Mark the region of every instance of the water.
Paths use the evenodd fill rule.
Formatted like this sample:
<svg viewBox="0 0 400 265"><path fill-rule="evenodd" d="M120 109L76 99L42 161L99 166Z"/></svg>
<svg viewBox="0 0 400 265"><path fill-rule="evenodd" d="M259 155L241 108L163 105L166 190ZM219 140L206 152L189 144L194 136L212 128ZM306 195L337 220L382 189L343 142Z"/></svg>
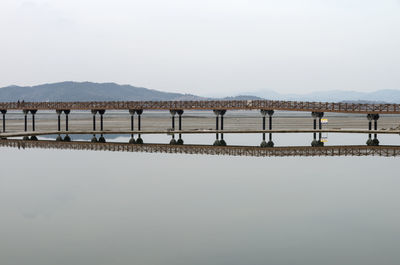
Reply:
<svg viewBox="0 0 400 265"><path fill-rule="evenodd" d="M371 157L250 157L104 152L85 151L0 148L0 237L0 263L6 265L35 265L148 264L153 265L254 264L319 264L399 264L400 258L398 247L400 240L400 179L397 174L399 158ZM312 135L273 135L277 145L304 144L310 145ZM328 144L365 144L366 135L338 135L336 139L330 136ZM259 145L261 136L247 137L237 135L226 135L227 143ZM211 145L215 135L185 137L185 144L204 141ZM398 144L399 136L379 136L382 144ZM147 142L168 142L170 137L145 136ZM127 142L128 138L119 136L113 140Z"/></svg>

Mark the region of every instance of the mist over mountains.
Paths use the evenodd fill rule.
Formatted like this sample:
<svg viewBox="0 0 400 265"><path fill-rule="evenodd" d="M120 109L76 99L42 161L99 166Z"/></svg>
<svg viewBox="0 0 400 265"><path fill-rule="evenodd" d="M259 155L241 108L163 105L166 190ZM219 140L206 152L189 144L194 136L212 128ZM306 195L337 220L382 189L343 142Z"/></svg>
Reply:
<svg viewBox="0 0 400 265"><path fill-rule="evenodd" d="M73 82L62 82L33 86L11 86L0 88L0 102L27 101L123 101L139 101L143 100L148 101L171 100L212 100L216 98L196 96L198 95L175 93L167 92L128 85L121 85L114 83ZM253 94L233 96L228 95L224 98L218 98L224 100L253 100L260 99L283 100L306 101L350 102L375 103L400 103L400 90L381 90L373 92L369 92L343 91L336 90L332 91L325 91L303 94L281 94L273 91L269 91Z"/></svg>
<svg viewBox="0 0 400 265"><path fill-rule="evenodd" d="M283 94L277 93L273 91L268 91L254 94L264 98L280 100L306 101L337 102L349 102L372 103L400 103L400 90L380 90L372 92L345 91L342 90L333 90L329 91L316 91L312 93L300 94Z"/></svg>

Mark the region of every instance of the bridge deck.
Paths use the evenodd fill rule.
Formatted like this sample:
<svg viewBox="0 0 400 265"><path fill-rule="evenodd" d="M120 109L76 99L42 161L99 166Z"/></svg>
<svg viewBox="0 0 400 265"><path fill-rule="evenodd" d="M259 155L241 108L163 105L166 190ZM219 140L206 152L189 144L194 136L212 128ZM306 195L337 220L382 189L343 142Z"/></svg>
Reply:
<svg viewBox="0 0 400 265"><path fill-rule="evenodd" d="M365 104L318 102L279 101L277 100L236 100L232 101L226 100L219 100L217 101L136 101L94 102L23 102L25 103L12 102L0 103L0 110L92 110L100 109L109 110L127 110L132 109L155 110L169 110L173 109L192 110L212 110L216 109L235 110L250 110L261 109L291 111L324 112L357 113L373 113L400 114L400 104Z"/></svg>

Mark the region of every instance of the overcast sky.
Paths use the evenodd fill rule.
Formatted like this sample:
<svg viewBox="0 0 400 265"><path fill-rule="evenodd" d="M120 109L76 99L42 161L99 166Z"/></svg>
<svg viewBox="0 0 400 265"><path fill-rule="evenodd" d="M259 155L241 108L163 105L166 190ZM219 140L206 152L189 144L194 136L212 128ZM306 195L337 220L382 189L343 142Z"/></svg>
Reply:
<svg viewBox="0 0 400 265"><path fill-rule="evenodd" d="M221 95L270 90L285 93L299 93L331 89L368 91L382 89L400 89L400 0L170 0L0 0L0 86L16 85L31 85L68 80L102 82L114 82L162 90L205 95Z"/></svg>

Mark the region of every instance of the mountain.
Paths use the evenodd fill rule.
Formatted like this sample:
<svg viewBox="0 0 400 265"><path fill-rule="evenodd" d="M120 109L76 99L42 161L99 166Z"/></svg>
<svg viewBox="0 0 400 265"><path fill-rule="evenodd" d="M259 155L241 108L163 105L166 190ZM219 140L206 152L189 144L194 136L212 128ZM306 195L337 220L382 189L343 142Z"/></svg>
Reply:
<svg viewBox="0 0 400 265"><path fill-rule="evenodd" d="M144 100L148 101L155 100L202 100L207 99L197 96L188 94L172 93L159 91L140 87L136 87L128 85L120 85L113 83L71 82L63 82L59 83L47 84L29 87L11 86L0 88L0 101L5 102L22 100L29 101L119 101L123 100L130 101L137 101Z"/></svg>
<svg viewBox="0 0 400 265"><path fill-rule="evenodd" d="M198 95L165 92L128 85L120 85L113 83L72 82L71 82L57 83L23 87L19 86L11 86L0 88L0 102L31 101L120 101L124 100L129 101L151 101L170 100L174 101L181 100L215 100L216 98L196 96ZM304 101L343 102L368 103L400 103L400 90L381 90L373 92L363 92L334 90L332 91L323 91L304 94L283 94L272 91L264 91L252 94L246 93L242 95L220 98L220 100L255 100L266 99Z"/></svg>

